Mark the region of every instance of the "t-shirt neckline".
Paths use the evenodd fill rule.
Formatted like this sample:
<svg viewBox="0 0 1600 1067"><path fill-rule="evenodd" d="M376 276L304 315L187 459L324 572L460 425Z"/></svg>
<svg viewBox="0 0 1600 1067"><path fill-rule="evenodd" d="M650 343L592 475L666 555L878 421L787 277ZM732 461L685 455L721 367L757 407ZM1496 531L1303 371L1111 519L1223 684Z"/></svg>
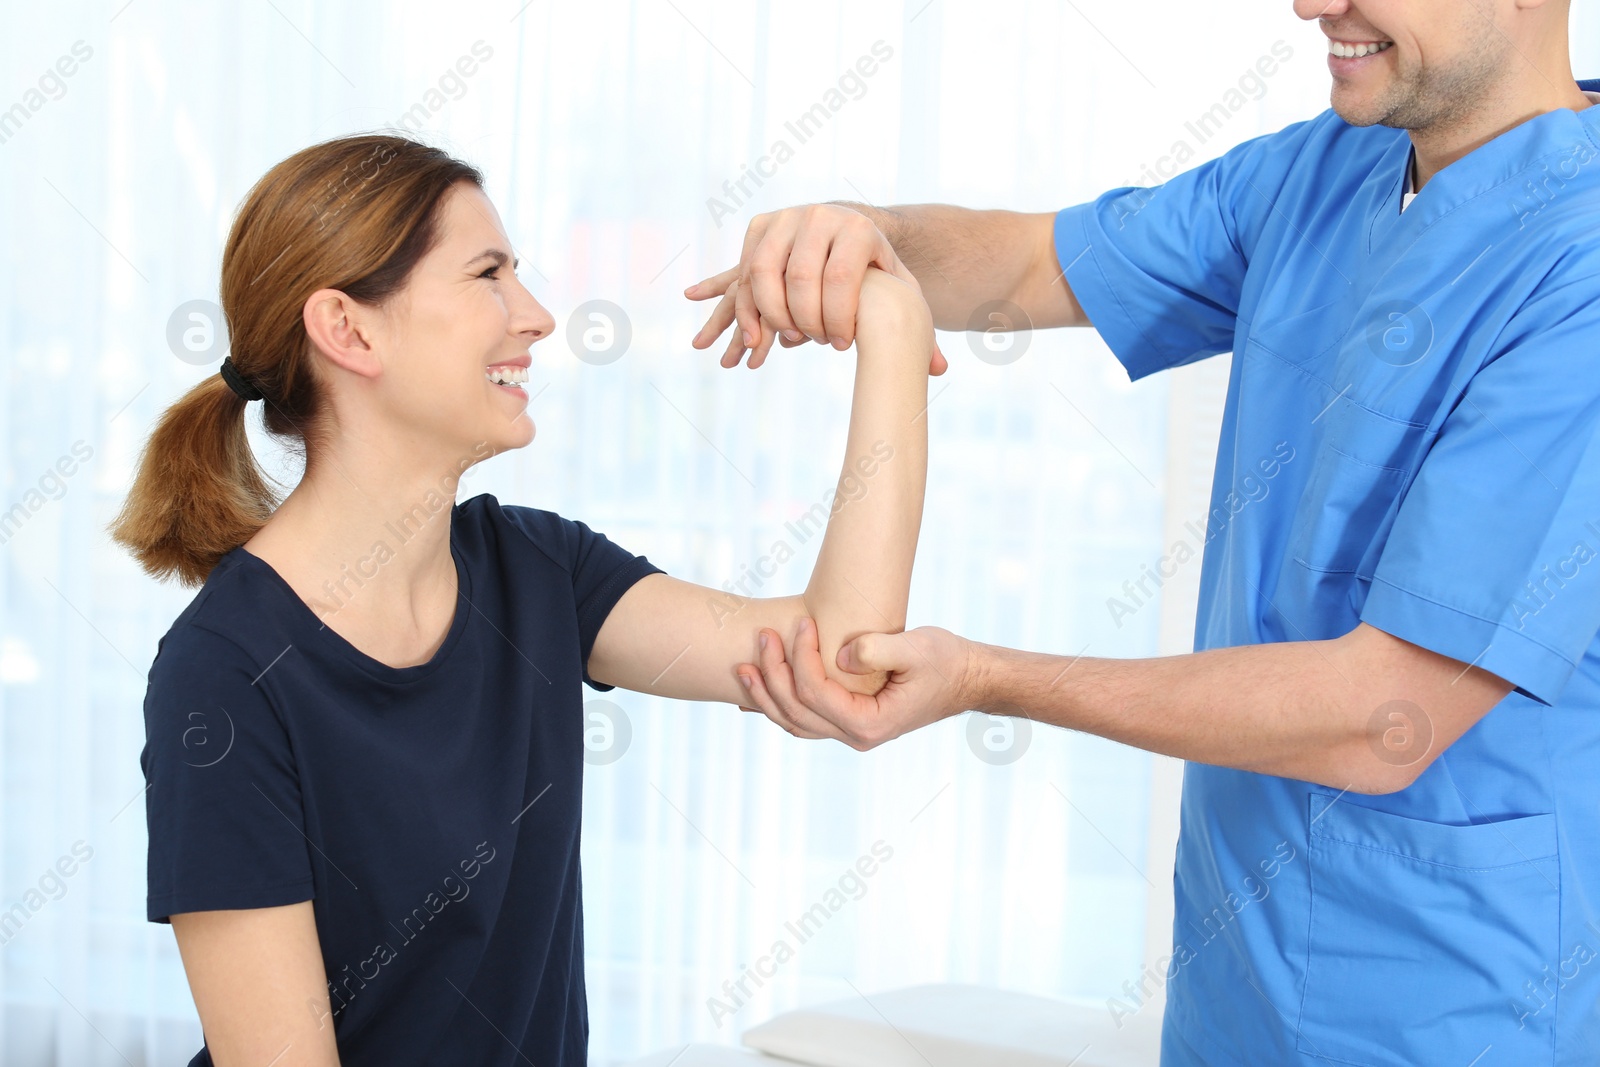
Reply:
<svg viewBox="0 0 1600 1067"><path fill-rule="evenodd" d="M439 647L426 663L397 667L382 662L362 651L324 622L270 563L250 552L241 545L234 550L251 566L262 572L290 603L290 611L297 615L310 640L353 664L378 680L399 684L414 682L429 676L448 660L466 627L471 607L470 575L457 543L457 513L451 515L450 549L456 568L458 582L456 604L449 630Z"/></svg>

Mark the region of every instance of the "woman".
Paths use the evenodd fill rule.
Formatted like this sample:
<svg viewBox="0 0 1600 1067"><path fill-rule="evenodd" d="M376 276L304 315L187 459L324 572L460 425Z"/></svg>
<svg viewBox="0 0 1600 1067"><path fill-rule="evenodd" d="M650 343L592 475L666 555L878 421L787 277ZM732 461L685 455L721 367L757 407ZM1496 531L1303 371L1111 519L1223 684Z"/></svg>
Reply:
<svg viewBox="0 0 1600 1067"><path fill-rule="evenodd" d="M862 294L854 401L839 492L806 594L756 600L676 580L577 521L482 495L456 503L456 480L471 464L533 440L525 390L530 346L550 336L554 320L517 278L511 243L475 169L433 148L399 137L363 135L317 144L273 167L244 200L226 244L220 289L233 347L221 370L168 409L145 449L133 489L111 532L154 575L204 585L159 643L145 702L150 921L171 922L207 1040L192 1065L585 1064L588 1027L583 976L579 841L583 733L581 684L740 705L751 703L736 669L812 617L825 659L858 632L903 628L924 487L926 375L933 341L930 313L913 285L876 271ZM248 449L243 412L259 397L267 430L304 451L305 476L281 503L272 496ZM884 676L835 675L857 691L876 691Z"/></svg>

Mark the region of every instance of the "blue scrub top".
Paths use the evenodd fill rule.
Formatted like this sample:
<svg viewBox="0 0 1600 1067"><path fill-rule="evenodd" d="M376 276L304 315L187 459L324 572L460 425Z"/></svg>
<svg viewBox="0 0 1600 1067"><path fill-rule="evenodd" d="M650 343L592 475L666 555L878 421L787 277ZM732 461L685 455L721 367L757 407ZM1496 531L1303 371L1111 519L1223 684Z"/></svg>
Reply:
<svg viewBox="0 0 1600 1067"><path fill-rule="evenodd" d="M1337 638L1364 623L1501 676L1516 688L1400 793L1377 796L1189 761L1185 767L1175 877L1174 946L1156 968L1168 978L1162 1065L1594 1064L1600 1056L1600 202L1600 106L1540 114L1436 173L1402 214L1399 204L1411 147L1404 130L1350 127L1332 111L1246 143L1153 189L1122 188L1058 214L1054 241L1070 287L1132 380L1231 349L1231 375L1204 544L1196 649Z"/></svg>

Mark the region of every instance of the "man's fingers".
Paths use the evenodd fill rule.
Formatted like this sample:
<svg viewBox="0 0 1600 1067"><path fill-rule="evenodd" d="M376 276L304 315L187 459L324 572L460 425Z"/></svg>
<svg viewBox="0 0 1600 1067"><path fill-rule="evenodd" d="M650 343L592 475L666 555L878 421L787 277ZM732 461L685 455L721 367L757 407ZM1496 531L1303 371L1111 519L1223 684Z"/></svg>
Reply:
<svg viewBox="0 0 1600 1067"><path fill-rule="evenodd" d="M747 349L753 347L759 339L759 312L754 303L751 288L751 268L759 249L765 244L770 244L766 239L771 219L765 214L753 217L747 229L743 240L738 269L738 277L729 283L735 292L735 312L737 320L736 334Z"/></svg>
<svg viewBox="0 0 1600 1067"><path fill-rule="evenodd" d="M803 731L840 740L846 740L842 731L831 722L808 707L797 694L793 672L785 657L782 638L775 631L763 630L768 643L759 653L761 676L758 682L770 696L779 714L788 722Z"/></svg>
<svg viewBox="0 0 1600 1067"><path fill-rule="evenodd" d="M762 327L761 321L762 315L754 299L752 286L742 278L735 282L735 314L737 321L736 330L744 347L753 349L760 342Z"/></svg>
<svg viewBox="0 0 1600 1067"><path fill-rule="evenodd" d="M746 365L750 369L758 369L764 362L766 357L778 335L771 322L763 316L760 320L761 336L752 352Z"/></svg>
<svg viewBox="0 0 1600 1067"><path fill-rule="evenodd" d="M874 699L854 694L835 681L827 677L820 654L818 634L813 620L803 617L798 624L791 653L795 691L799 701L840 730L844 743L862 752L878 743L871 735L872 708L877 707Z"/></svg>
<svg viewBox="0 0 1600 1067"><path fill-rule="evenodd" d="M800 226L797 211L785 211L767 227L759 243L744 245L744 278L750 287L750 297L760 313L771 320L781 334L795 330L794 314L789 310L789 299L784 292L784 275L789 269L790 253L794 250L795 234Z"/></svg>
<svg viewBox="0 0 1600 1067"><path fill-rule="evenodd" d="M722 295L733 278L738 276L741 267L737 265L692 285L685 290L685 296L692 300L703 300Z"/></svg>
<svg viewBox="0 0 1600 1067"><path fill-rule="evenodd" d="M827 679L820 655L819 638L814 622L803 616L798 622L792 652L794 679L796 694L803 702L813 706L821 700Z"/></svg>
<svg viewBox="0 0 1600 1067"><path fill-rule="evenodd" d="M848 235L835 240L824 269L820 287L823 327L828 340L836 349L845 350L854 342L861 289L872 258L872 246L860 238Z"/></svg>
<svg viewBox="0 0 1600 1067"><path fill-rule="evenodd" d="M922 294L921 284L893 251L892 246L879 234L882 245L878 255L872 260L872 265L878 266L911 285L918 293ZM937 376L944 374L948 369L949 365L936 338L930 362L930 375Z"/></svg>
<svg viewBox="0 0 1600 1067"><path fill-rule="evenodd" d="M728 327L734 321L734 304L731 296L723 295L704 324L692 340L692 348L703 349L712 344Z"/></svg>
<svg viewBox="0 0 1600 1067"><path fill-rule="evenodd" d="M756 334L754 340L759 341L759 316L755 317L754 325L747 326L743 319L751 317L748 309L741 309L741 293L746 303L748 302L748 287L741 279L735 278L724 298L730 305L729 317L735 320L733 329L730 333L728 345L719 363L725 368L732 368L740 363L745 353L754 343L746 343L747 330L754 330Z"/></svg>
<svg viewBox="0 0 1600 1067"><path fill-rule="evenodd" d="M832 235L814 226L808 229L803 227L797 232L784 274L784 291L790 316L794 325L800 332L814 340L825 341L827 337L822 314L822 279L832 254Z"/></svg>
<svg viewBox="0 0 1600 1067"><path fill-rule="evenodd" d="M922 291L920 285L882 234L864 216L838 225L837 215L825 216L818 207L755 216L746 230L739 264L688 287L684 295L696 300L723 297L692 342L695 348L707 348L732 325L731 338L720 362L723 367L737 366L749 351L752 370L764 364L774 341L791 348L811 339L845 350L854 342L862 283L869 266L878 266ZM936 340L929 361L929 375L944 375L949 365ZM765 336L767 323L776 335L770 342Z"/></svg>
<svg viewBox="0 0 1600 1067"><path fill-rule="evenodd" d="M867 633L861 635L842 646L836 660L840 668L854 674L865 675L882 672L902 671L910 667L911 653L906 637L902 634Z"/></svg>
<svg viewBox="0 0 1600 1067"><path fill-rule="evenodd" d="M765 646L758 654L762 679L783 717L798 725L804 711L796 694L791 666L785 660L782 641L769 631L762 631Z"/></svg>
<svg viewBox="0 0 1600 1067"><path fill-rule="evenodd" d="M739 671L742 681L747 681L746 690L755 707L741 709L755 712L763 715L793 736L815 740L828 736L803 729L792 722L783 713L765 685L759 669L753 665L741 665Z"/></svg>
<svg viewBox="0 0 1600 1067"><path fill-rule="evenodd" d="M905 266L903 262L893 251L892 246L885 240L882 247L887 250L887 255L882 254L882 249L878 256L873 259L872 264L885 270L914 287L920 294L921 290L920 283L913 273Z"/></svg>
<svg viewBox="0 0 1600 1067"><path fill-rule="evenodd" d="M729 368L737 366L743 358L746 347L743 343L739 330L736 328L730 332L728 343L724 353L719 362L722 367Z"/></svg>

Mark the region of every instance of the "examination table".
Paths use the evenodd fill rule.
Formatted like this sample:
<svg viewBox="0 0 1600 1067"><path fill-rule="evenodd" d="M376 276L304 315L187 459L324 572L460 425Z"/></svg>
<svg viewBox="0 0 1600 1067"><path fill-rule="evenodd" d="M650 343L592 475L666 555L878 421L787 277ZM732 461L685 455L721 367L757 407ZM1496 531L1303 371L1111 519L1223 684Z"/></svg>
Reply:
<svg viewBox="0 0 1600 1067"><path fill-rule="evenodd" d="M675 1047L630 1063L628 1067L773 1067L799 1062L817 1067L1067 1067L1156 1067L1159 1057L1160 1007L1154 1005L1115 1020L1105 1004L1070 1003L978 986L945 984L920 986L851 998L789 1012L748 1029L742 1037L747 1049L701 1044Z"/></svg>

